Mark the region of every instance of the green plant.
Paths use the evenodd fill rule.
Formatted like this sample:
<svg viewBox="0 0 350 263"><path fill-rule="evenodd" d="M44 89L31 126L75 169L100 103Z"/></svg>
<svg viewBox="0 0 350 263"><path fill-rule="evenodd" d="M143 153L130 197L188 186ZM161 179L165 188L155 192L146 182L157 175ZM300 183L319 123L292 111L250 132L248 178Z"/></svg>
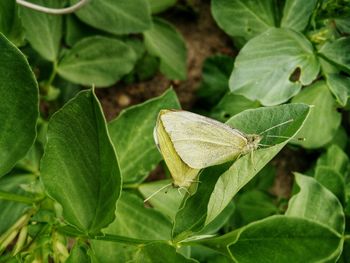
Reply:
<svg viewBox="0 0 350 263"><path fill-rule="evenodd" d="M130 79L153 74L154 56L160 58L159 69L170 78L180 79L185 77L185 48L181 38L166 21L151 17L150 6L155 14L173 5L175 1L92 1L74 15L55 17L21 8L19 16L15 2L6 0L0 4L0 51L0 119L2 124L0 131L0 262L287 262L349 262L349 163L346 131L340 124L348 125L347 112L349 69L348 53L349 47L348 27L349 15L347 1L280 1L243 1L212 0L212 12L217 22L242 48L234 63L232 58L221 55L208 58L203 69L203 78L198 95L204 106L196 109L248 134L257 134L283 122L294 120L289 124L270 130L268 134L281 137L263 137L262 143L269 146L254 150L254 163L249 154L227 163L202 169L199 174L200 183L192 184L189 192L179 196L177 189L162 190L145 204L143 200L171 181L161 156L153 140L153 130L160 110L181 108L174 89L169 89L162 95L126 109L110 122L106 121L94 87L73 94L70 82L86 85L107 86L126 76ZM277 174L270 161L288 144L291 149L319 150L305 174L294 173L295 182L289 200L269 192ZM48 113L55 111L48 121L39 114L40 99L55 101ZM161 161L166 175L160 180L146 180ZM71 92L63 104L59 102L53 87ZM66 6L64 1L36 1L34 3L56 7ZM129 33L142 33L143 40L133 37ZM120 15L111 23L114 12ZM29 65L23 53L29 55ZM338 15L340 5L344 10ZM63 37L63 23L66 29Z"/></svg>

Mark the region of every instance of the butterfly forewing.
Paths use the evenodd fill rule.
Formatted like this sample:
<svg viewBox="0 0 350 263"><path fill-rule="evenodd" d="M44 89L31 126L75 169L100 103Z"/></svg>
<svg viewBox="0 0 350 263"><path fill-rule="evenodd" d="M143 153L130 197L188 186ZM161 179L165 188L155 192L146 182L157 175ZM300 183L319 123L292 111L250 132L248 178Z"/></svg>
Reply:
<svg viewBox="0 0 350 263"><path fill-rule="evenodd" d="M169 136L173 144L176 151L183 161L189 166L193 168L200 169L210 166L220 164L232 160L239 155L247 144L247 140L243 134L237 130L233 129L227 125L205 117L186 111L163 111L160 117L165 129Z"/></svg>

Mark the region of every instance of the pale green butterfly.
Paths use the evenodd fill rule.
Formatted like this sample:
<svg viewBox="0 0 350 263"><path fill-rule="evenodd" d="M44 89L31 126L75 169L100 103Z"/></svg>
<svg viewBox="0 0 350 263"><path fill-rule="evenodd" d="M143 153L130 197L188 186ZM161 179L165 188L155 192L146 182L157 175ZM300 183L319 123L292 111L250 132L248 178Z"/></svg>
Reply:
<svg viewBox="0 0 350 263"><path fill-rule="evenodd" d="M159 114L154 132L154 137L156 144L164 159L173 178L173 186L186 189L194 182L200 170L207 167L221 164L235 159L248 153L251 153L259 147L262 139L262 134L272 129L290 122L294 120L289 120L268 129L259 134L246 134L223 123L191 112L180 110L161 110ZM170 185L166 185L150 196L146 201L163 189Z"/></svg>

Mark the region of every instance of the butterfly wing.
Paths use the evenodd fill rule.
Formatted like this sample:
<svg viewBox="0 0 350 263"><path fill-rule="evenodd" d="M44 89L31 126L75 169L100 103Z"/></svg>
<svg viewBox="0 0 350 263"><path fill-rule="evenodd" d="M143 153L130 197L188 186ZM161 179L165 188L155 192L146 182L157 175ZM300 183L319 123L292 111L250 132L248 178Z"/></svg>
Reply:
<svg viewBox="0 0 350 263"><path fill-rule="evenodd" d="M217 121L200 115L185 111L162 111L160 117L163 125L173 144L176 151L183 161L189 166L193 168L200 169L210 166L220 164L232 160L239 155L247 144L247 140L243 134L237 130Z"/></svg>
<svg viewBox="0 0 350 263"><path fill-rule="evenodd" d="M161 153L168 168L173 178L174 182L173 182L175 186L183 187L187 187L191 185L191 184L195 179L199 171L198 169L194 169L190 167L185 163L184 163L175 150L173 144L164 128L163 124L158 119L156 126L154 130L154 138L158 148Z"/></svg>

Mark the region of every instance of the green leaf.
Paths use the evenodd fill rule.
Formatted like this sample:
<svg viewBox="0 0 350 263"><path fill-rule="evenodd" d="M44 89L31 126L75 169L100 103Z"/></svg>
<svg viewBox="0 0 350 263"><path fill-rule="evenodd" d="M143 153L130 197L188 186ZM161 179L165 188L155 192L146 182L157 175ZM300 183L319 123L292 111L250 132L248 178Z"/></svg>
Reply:
<svg viewBox="0 0 350 263"><path fill-rule="evenodd" d="M327 152L320 157L317 161L317 167L320 166L326 166L331 168L340 173L345 179L346 177L348 172L349 166L349 158L346 154L339 146L335 145L331 145L327 150Z"/></svg>
<svg viewBox="0 0 350 263"><path fill-rule="evenodd" d="M1 81L0 86L1 95L0 100L0 120L1 124L0 135L0 177L10 171L17 161L23 158L34 142L36 135L36 124L39 113L38 107L39 99L37 83L28 63L23 54L10 42L0 33L0 48L2 55L0 58L0 77Z"/></svg>
<svg viewBox="0 0 350 263"><path fill-rule="evenodd" d="M167 216L173 221L174 218L181 203L182 199L177 190L178 189L173 189L164 189L151 198L148 202L152 205L153 208L159 211L163 214ZM158 180L158 181L147 183L141 184L138 189L145 199L150 196L161 188L170 183L172 183L168 180Z"/></svg>
<svg viewBox="0 0 350 263"><path fill-rule="evenodd" d="M152 22L151 19L150 9L147 0L135 0L131 1L127 0L122 0L118 1L112 0L92 0L75 14L84 22L94 27L113 34L122 34L139 33L150 28ZM75 4L80 0L70 0L71 4Z"/></svg>
<svg viewBox="0 0 350 263"><path fill-rule="evenodd" d="M338 198L340 202L344 204L346 199L345 182L343 175L331 168L326 166L316 166L315 177L315 179L321 184L329 190Z"/></svg>
<svg viewBox="0 0 350 263"><path fill-rule="evenodd" d="M74 15L68 15L66 16L65 25L66 30L65 37L65 43L70 46L72 46L84 38L93 36L94 35L101 35L102 32L91 27L87 25L82 22Z"/></svg>
<svg viewBox="0 0 350 263"><path fill-rule="evenodd" d="M306 88L291 101L294 103L305 103L314 106L311 111L310 116L301 130L296 136L297 137L305 138L305 141L293 141L293 144L297 144L302 146L305 148L318 148L327 144L334 136L340 124L341 118L341 114L337 112L335 102L325 82L319 81Z"/></svg>
<svg viewBox="0 0 350 263"><path fill-rule="evenodd" d="M237 95L231 92L225 94L216 106L211 109L210 116L213 118L224 122L228 120L235 115L245 110L250 109L258 108L260 104L256 101L252 101L241 95Z"/></svg>
<svg viewBox="0 0 350 263"><path fill-rule="evenodd" d="M233 68L233 58L228 56L222 55L218 55L207 58L204 62L202 73L202 81L200 86L198 90L198 95L201 99L211 104L215 104L219 102L219 101L228 90L228 81Z"/></svg>
<svg viewBox="0 0 350 263"><path fill-rule="evenodd" d="M302 126L309 112L309 107L304 104L288 104L285 105L247 110L235 116L228 121L227 124L247 134L258 134L274 126L293 119L294 121L288 124L277 127L264 134L265 136L262 143L272 145L272 147L261 149L254 151L253 156L246 155L238 159L231 165L230 163L219 166L210 167L202 171L199 178L200 183L196 193L188 198L183 206L179 211L176 217L173 236L187 236L194 232L198 231L217 217L224 209L241 188L249 182L283 147L287 144L288 140L277 140L266 137L268 135L276 135L292 137Z"/></svg>
<svg viewBox="0 0 350 263"><path fill-rule="evenodd" d="M176 4L177 0L148 0L151 10L152 14L154 14L162 12L174 5Z"/></svg>
<svg viewBox="0 0 350 263"><path fill-rule="evenodd" d="M341 204L334 194L317 182L314 178L295 173L295 180L300 189L300 191L290 199L287 210L285 214L286 216L299 217L311 220L316 222L335 231L341 235L344 231L345 227L345 218L342 206Z"/></svg>
<svg viewBox="0 0 350 263"><path fill-rule="evenodd" d="M271 216L271 217L255 222L236 231L206 242L209 245L214 248L222 247L222 250L227 243L227 249L230 256L237 262L268 263L273 262L284 263L288 263L292 261L293 263L316 262L334 262L341 251L342 247L342 240L340 236L328 228L313 221L302 218L282 216Z"/></svg>
<svg viewBox="0 0 350 263"><path fill-rule="evenodd" d="M144 246L140 248L135 257L130 263L149 263L164 262L164 261L168 263L194 263L198 261L191 259L189 259L180 254L176 252L175 248L165 243L161 242L156 242Z"/></svg>
<svg viewBox="0 0 350 263"><path fill-rule="evenodd" d="M344 70L350 73L350 37L344 37L336 40L332 42L328 42L322 46L322 47L319 51L319 53L327 59L336 64Z"/></svg>
<svg viewBox="0 0 350 263"><path fill-rule="evenodd" d="M233 37L243 37L246 41L256 36L270 28L275 26L276 24L274 12L274 1L270 0L255 0L251 1L237 0L213 0L211 6L213 16L220 28L224 30L229 35Z"/></svg>
<svg viewBox="0 0 350 263"><path fill-rule="evenodd" d="M311 16L312 15L317 3L318 3L318 0L311 0L307 1L301 0L287 0L284 7L282 20L281 23L281 27L285 28L289 28L300 32L304 30L308 24Z"/></svg>
<svg viewBox="0 0 350 263"><path fill-rule="evenodd" d="M14 0L4 0L0 1L0 32L4 34L7 38L17 46L21 45L23 43L24 39L24 35L21 21L18 12L18 6Z"/></svg>
<svg viewBox="0 0 350 263"><path fill-rule="evenodd" d="M251 40L241 49L239 54L236 59L233 71L230 80L230 90L236 94L240 94L252 100L258 100L264 105L274 105L282 103L286 101L297 94L303 85L308 85L317 77L320 67L319 61L315 55L311 43L301 34L288 29L282 29L272 28Z"/></svg>
<svg viewBox="0 0 350 263"><path fill-rule="evenodd" d="M327 84L330 90L336 98L338 103L343 107L345 107L347 103L348 99L350 95L350 78L339 74L327 74L326 77Z"/></svg>
<svg viewBox="0 0 350 263"><path fill-rule="evenodd" d="M7 176L0 178L0 191L2 192L15 194L30 198L34 198L34 194L27 190L35 190L35 179L36 179L34 175L7 175ZM1 193L0 196L0 236L7 230L22 216L24 212L32 207L32 205L13 201L3 200L1 198Z"/></svg>
<svg viewBox="0 0 350 263"><path fill-rule="evenodd" d="M170 79L177 79L182 80L186 79L187 71L186 61L187 51L185 43L181 35L176 30L172 25L161 19L155 19L153 26L151 29L144 32L144 39L146 48L149 53L160 58L160 71Z"/></svg>
<svg viewBox="0 0 350 263"><path fill-rule="evenodd" d="M58 56L62 34L62 16L57 16L36 11L25 7L21 7L20 12L23 24L25 31L25 36L28 40L32 47L44 58L50 61L56 61ZM50 0L32 0L31 2L42 6L54 8L62 8L64 4L64 1Z"/></svg>
<svg viewBox="0 0 350 263"><path fill-rule="evenodd" d="M85 38L74 45L72 49L65 54L59 63L57 70L59 74L64 78L75 83L86 85L95 85L101 87L112 85L124 75L130 72L133 68L136 62L136 55L132 48L129 47L119 40L105 37L95 36L93 37Z"/></svg>
<svg viewBox="0 0 350 263"><path fill-rule="evenodd" d="M170 240L171 225L170 222L161 214L153 209L144 207L143 200L134 194L123 192L121 197L117 205L117 216L114 222L102 231L108 234L120 235L134 238L138 238L150 240ZM136 247L111 242L92 240L92 248L95 254L95 256L101 260L101 262L115 262L116 258L118 258L120 262L126 262L134 257L138 248Z"/></svg>
<svg viewBox="0 0 350 263"><path fill-rule="evenodd" d="M140 182L155 168L162 158L157 148L153 138L153 132L159 111L164 108L176 109L180 108L176 93L170 89L160 97L149 100L144 103L129 108L125 110L115 119L109 123L108 127L111 138L116 150L124 182Z"/></svg>
<svg viewBox="0 0 350 263"><path fill-rule="evenodd" d="M91 261L90 257L88 254L88 246L82 243L76 243L72 249L70 253L70 255L65 262L68 263L90 263Z"/></svg>
<svg viewBox="0 0 350 263"><path fill-rule="evenodd" d="M240 217L243 225L245 225L252 222L272 215L277 213L278 209L274 203L274 199L269 195L261 191L257 190L253 190L242 193L236 201L237 208L236 210Z"/></svg>
<svg viewBox="0 0 350 263"><path fill-rule="evenodd" d="M66 222L85 234L98 234L101 228L105 227L114 220L115 205L120 193L121 185L120 171L114 149L109 137L101 107L92 90L81 92L61 109L52 116L49 123L46 147L41 163L41 177L48 195L61 204L63 209L63 215Z"/></svg>

